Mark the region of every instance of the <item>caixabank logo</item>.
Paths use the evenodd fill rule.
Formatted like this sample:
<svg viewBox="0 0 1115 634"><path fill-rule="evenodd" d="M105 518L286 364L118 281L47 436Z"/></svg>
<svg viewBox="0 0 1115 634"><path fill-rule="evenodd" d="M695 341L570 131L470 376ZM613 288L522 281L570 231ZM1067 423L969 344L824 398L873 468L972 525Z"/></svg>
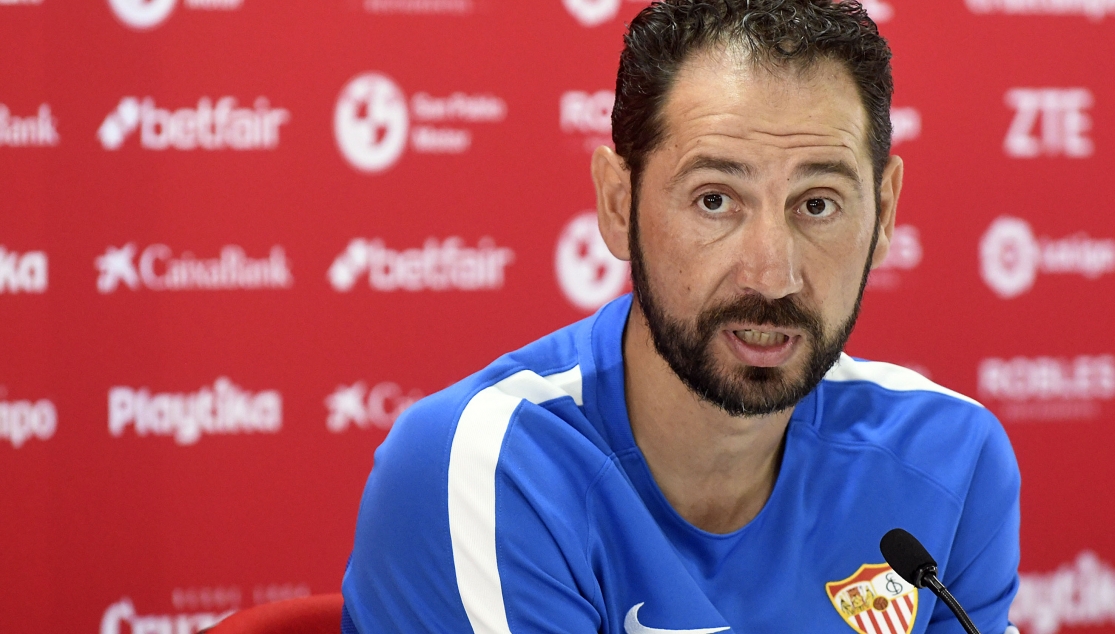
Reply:
<svg viewBox="0 0 1115 634"><path fill-rule="evenodd" d="M234 96L226 96L215 100L202 96L195 107L181 107L173 110L158 106L152 97L127 96L122 98L114 110L107 115L98 130L97 136L103 148L112 151L121 149L129 137L138 131L139 147L148 150L211 151L224 150L247 151L274 150L279 147L281 127L290 121L291 116L288 110L273 106L268 98L259 96L250 107L242 107Z"/></svg>
<svg viewBox="0 0 1115 634"><path fill-rule="evenodd" d="M1039 273L1053 275L1080 275L1091 281L1115 272L1115 239L1095 239L1082 232L1063 238L1036 237L1029 222L1018 217L1002 216L992 222L982 238L979 247L981 278L1002 299L1011 299L1027 293L1034 287Z"/></svg>
<svg viewBox="0 0 1115 634"><path fill-rule="evenodd" d="M29 147L52 147L60 144L60 136L58 132L58 119L53 115L50 104L45 103L40 104L35 114L23 116L13 114L6 104L0 103L0 147L22 148Z"/></svg>
<svg viewBox="0 0 1115 634"><path fill-rule="evenodd" d="M153 29L167 20L175 10L178 0L108 0L108 5L118 20L124 25L132 29L141 31ZM184 0L185 9L208 11L229 11L238 9L243 5L243 0Z"/></svg>
<svg viewBox="0 0 1115 634"><path fill-rule="evenodd" d="M341 385L324 401L328 412L326 426L329 431L338 434L342 433L351 427L362 429L377 428L385 431L390 429L401 414L425 395L420 390L414 389L406 391L397 383L389 381L380 382L369 388L365 382L359 381L351 385Z"/></svg>
<svg viewBox="0 0 1115 634"><path fill-rule="evenodd" d="M251 258L239 245L225 245L217 257L200 258L188 251L176 255L170 247L164 244L152 244L140 251L134 242L120 247L109 246L106 251L94 260L98 274L96 286L100 294L112 294L122 286L135 291L142 289L157 291L190 291L286 289L293 286L293 277L285 250L276 244L265 258Z"/></svg>
<svg viewBox="0 0 1115 634"><path fill-rule="evenodd" d="M341 154L352 167L363 173L378 173L389 169L399 161L408 146L416 153L458 155L466 153L473 144L473 125L497 123L506 119L508 111L506 101L495 95L454 92L446 96L436 96L422 90L409 98L392 78L378 72L366 72L353 77L343 88L337 100L334 113L334 137Z"/></svg>

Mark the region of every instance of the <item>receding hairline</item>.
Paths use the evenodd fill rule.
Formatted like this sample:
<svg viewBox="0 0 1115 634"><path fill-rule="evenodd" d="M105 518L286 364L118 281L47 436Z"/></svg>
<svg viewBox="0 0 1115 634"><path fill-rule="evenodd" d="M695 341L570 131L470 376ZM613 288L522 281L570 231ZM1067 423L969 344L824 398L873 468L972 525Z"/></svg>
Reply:
<svg viewBox="0 0 1115 634"><path fill-rule="evenodd" d="M859 130L855 133L857 150L867 157L868 166L873 172L871 118L867 103L852 71L847 64L835 56L822 54L806 59L794 58L777 60L769 59L767 55L755 55L742 43L727 41L722 43L712 42L691 52L677 67L662 95L662 101L654 117L660 133L654 145L648 148L646 154L648 158L671 138L671 130L666 117L677 94L677 87L692 75L693 68L704 60L717 64L731 65L733 71L759 72L774 80L791 79L803 82L817 81L826 71L834 71L846 85L854 91Z"/></svg>

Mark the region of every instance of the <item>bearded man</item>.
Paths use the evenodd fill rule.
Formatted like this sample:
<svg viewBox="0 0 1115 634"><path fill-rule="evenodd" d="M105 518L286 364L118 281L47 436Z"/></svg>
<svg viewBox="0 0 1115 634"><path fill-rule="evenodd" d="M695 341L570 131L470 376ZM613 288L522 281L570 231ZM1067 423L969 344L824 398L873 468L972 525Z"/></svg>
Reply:
<svg viewBox="0 0 1115 634"><path fill-rule="evenodd" d="M881 560L878 540L893 527L917 534L940 563L939 574L984 633L1012 631L1006 616L1018 584L1019 474L1007 437L998 421L979 404L898 366L852 359L842 352L856 319L868 275L888 254L903 177L903 162L890 152L891 52L860 4L825 0L665 0L646 7L630 25L620 63L613 120L614 150L600 147L591 158L601 234L614 256L631 261L634 293L608 304L591 318L557 331L407 410L380 448L361 505L353 554L344 578L345 629L361 632L608 633L806 632L888 634L961 632L944 603L904 581Z"/></svg>

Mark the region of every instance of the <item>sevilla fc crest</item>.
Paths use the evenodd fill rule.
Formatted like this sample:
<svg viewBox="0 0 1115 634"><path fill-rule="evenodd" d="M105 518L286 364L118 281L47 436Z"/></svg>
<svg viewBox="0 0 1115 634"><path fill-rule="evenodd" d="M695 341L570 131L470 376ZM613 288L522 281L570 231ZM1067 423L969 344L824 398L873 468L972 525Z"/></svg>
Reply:
<svg viewBox="0 0 1115 634"><path fill-rule="evenodd" d="M911 634L917 614L918 602L917 589L905 581L886 564L864 564L851 576L843 580L826 583L826 589L829 597L837 611L852 628L861 634Z"/></svg>

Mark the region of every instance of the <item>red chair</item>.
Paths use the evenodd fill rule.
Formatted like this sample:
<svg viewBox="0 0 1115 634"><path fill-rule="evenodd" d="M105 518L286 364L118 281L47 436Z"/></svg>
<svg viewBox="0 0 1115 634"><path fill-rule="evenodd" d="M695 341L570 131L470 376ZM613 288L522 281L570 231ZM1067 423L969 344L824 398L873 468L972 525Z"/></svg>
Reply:
<svg viewBox="0 0 1115 634"><path fill-rule="evenodd" d="M198 633L213 634L339 634L341 630L343 596L338 593L285 600L261 605L234 613L217 624Z"/></svg>

